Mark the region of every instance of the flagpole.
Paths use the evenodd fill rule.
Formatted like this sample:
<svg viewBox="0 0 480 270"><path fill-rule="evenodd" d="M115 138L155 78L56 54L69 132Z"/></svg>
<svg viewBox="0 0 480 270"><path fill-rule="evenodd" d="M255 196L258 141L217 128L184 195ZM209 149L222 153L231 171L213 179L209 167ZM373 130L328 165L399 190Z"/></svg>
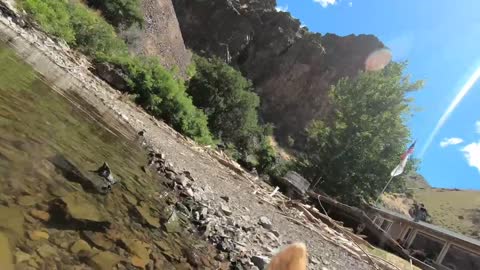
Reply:
<svg viewBox="0 0 480 270"><path fill-rule="evenodd" d="M387 183L380 194L378 196L376 199L375 204L376 207L378 203L378 202L380 199L382 195L385 191L391 182L394 177L393 175L392 175Z"/></svg>

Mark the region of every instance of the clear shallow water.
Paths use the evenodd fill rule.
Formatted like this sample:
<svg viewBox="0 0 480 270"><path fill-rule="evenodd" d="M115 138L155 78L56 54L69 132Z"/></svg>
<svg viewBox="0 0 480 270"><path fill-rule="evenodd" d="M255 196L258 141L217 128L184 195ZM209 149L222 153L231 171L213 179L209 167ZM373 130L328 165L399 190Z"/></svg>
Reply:
<svg viewBox="0 0 480 270"><path fill-rule="evenodd" d="M3 215L19 208L26 221L17 225L15 230L0 223L0 234L5 233L10 240L11 253L16 252L14 247L33 255L32 259L23 263L36 264L51 270L55 263L63 265L83 265L83 262L68 254L70 246L76 241L85 238L81 229L70 226L62 227L49 223L39 222L28 214L34 209L49 211L50 202L74 192L90 203L87 207L93 207L104 212L111 223L114 231L124 239L143 241L149 245L156 262L161 261L165 269L189 269L185 256L190 256L194 246L208 253L207 245L191 234L183 232L175 233L168 233L161 229L141 225L137 215L131 213L140 206L153 217L163 222L168 218L177 199L162 183L163 179L141 168L147 164L147 154L135 140L136 135L128 128L113 120L112 116L102 116L77 96L64 97L50 88L47 83L26 64L20 60L5 46L0 43L0 221L11 219ZM59 168L57 160L64 164L70 164L83 175L92 178L92 172L106 160L120 183L114 186L112 193L105 196L88 190L76 181L72 181L65 171L65 167ZM40 258L38 249L42 247L42 242L32 240L27 237L32 230L45 230L51 237L47 243L57 249L56 259ZM117 243L108 250L128 258L128 248Z"/></svg>

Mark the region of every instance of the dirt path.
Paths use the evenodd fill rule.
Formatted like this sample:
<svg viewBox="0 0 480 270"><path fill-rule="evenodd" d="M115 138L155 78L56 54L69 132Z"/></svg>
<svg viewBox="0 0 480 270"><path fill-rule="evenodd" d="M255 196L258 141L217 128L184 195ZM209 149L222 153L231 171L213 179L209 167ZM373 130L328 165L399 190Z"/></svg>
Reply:
<svg viewBox="0 0 480 270"><path fill-rule="evenodd" d="M32 30L26 31L2 16L0 22L0 40L9 41L10 46L16 49L17 53L28 62L60 91L72 91L89 103L100 113L110 117L114 115L122 122L127 123L137 131L146 130L145 138L151 146L166 155L167 162L173 163L176 171L188 170L195 180L194 186L198 189L203 201L211 203L210 208L214 209L226 204L232 211L231 217L237 220L251 220L254 225L262 216L266 217L272 222L273 230L279 232L279 240L277 246L265 245L260 241L248 244L260 255L271 256L272 249L279 247L290 241L301 241L306 243L311 258L310 269L373 269L367 263L351 256L341 248L322 239L321 235L291 221L279 212L277 208L263 201L260 195L254 194L255 190L268 188L262 182L251 177L243 177L218 162L203 148L186 139L162 122L154 119L118 92L93 75L88 69L88 62L63 46L53 42L42 34ZM220 197L228 196L228 203Z"/></svg>

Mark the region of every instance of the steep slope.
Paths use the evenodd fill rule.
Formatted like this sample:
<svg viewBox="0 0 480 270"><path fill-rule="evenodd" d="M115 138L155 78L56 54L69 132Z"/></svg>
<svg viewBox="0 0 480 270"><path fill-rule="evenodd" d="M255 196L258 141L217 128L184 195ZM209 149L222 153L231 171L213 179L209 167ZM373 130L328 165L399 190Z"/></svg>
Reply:
<svg viewBox="0 0 480 270"><path fill-rule="evenodd" d="M300 21L292 17L289 13L275 11L276 2L272 0L265 1L253 0L219 0L207 1L173 0L183 36L188 47L200 54L222 57L241 70L247 77L253 81L262 100L262 117L267 121L275 124L278 139L284 142L289 135L297 139L307 124L314 118L324 117L329 109L326 93L330 86L342 77L355 75L364 68L365 59L372 52L385 46L374 36L366 35L341 37L331 34L322 35L309 32L306 28L302 27Z"/></svg>
<svg viewBox="0 0 480 270"><path fill-rule="evenodd" d="M140 46L140 52L145 55L158 57L163 65L170 69L177 68L184 77L187 68L191 60L191 53L186 49L175 12L171 0L141 0L144 17L144 27L142 31L141 39L138 43Z"/></svg>

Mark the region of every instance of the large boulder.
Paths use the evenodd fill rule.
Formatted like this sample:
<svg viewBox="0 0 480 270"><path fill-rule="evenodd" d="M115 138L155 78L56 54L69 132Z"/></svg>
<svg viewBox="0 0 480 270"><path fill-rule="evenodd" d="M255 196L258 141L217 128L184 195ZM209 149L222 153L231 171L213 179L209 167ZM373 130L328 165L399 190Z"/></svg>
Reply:
<svg viewBox="0 0 480 270"><path fill-rule="evenodd" d="M138 43L140 47L136 48L144 55L157 57L164 66L169 69L177 69L182 77L186 77L187 73L187 69L191 61L191 53L186 49L173 5L171 0L145 0L141 1L144 18L144 26L141 35L141 39Z"/></svg>

